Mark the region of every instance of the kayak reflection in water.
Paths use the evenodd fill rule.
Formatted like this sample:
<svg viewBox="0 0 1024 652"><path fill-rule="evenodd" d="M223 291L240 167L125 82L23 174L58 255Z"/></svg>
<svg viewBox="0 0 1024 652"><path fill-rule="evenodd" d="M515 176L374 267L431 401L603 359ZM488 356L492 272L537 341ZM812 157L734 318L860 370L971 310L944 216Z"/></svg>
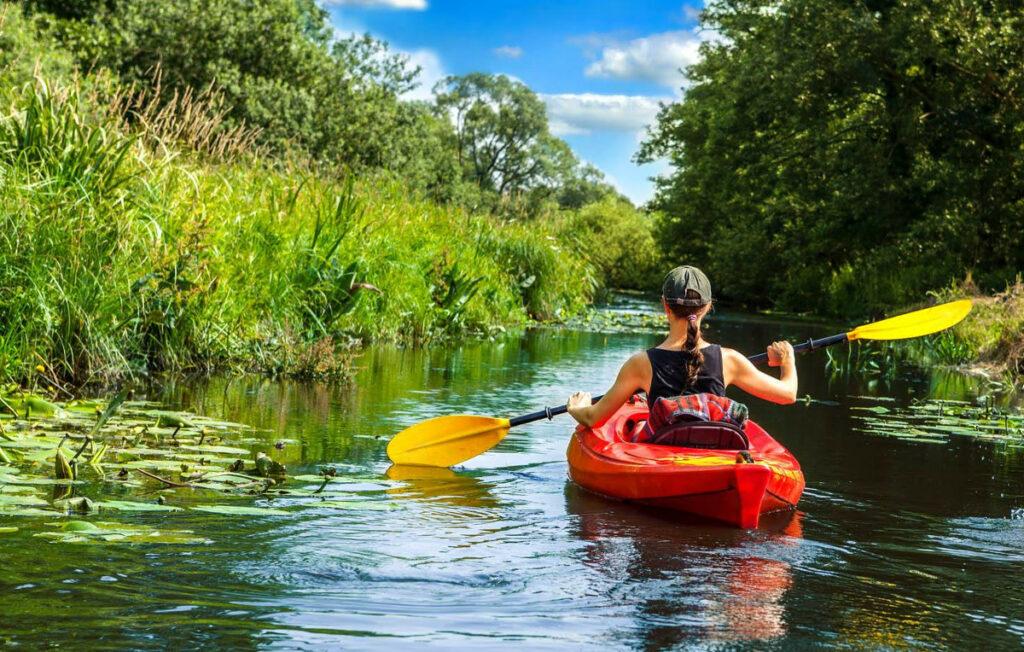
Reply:
<svg viewBox="0 0 1024 652"><path fill-rule="evenodd" d="M649 650L705 647L716 642L777 641L788 634L785 598L793 583L791 559L800 557L801 515L790 511L765 518L761 532L756 538L741 530L707 527L706 523L670 516L658 511L618 508L590 494L571 487L566 492L566 509L576 517L576 534L586 545L581 562L591 571L590 591L605 596L610 604L628 604L637 626L622 629L628 647Z"/></svg>
<svg viewBox="0 0 1024 652"><path fill-rule="evenodd" d="M689 266L680 266L668 272L663 283L662 302L669 326L668 337L658 346L633 355L623 364L613 385L596 404L592 404L591 393L578 391L567 400L567 411L581 424L590 428L602 425L639 389L648 393L648 404L653 405L657 398L703 393L724 396L726 386L735 385L749 393L769 401L786 404L794 402L797 396L797 376L792 345L781 340L766 347L770 366L781 367L779 379L761 372L742 354L732 349L709 343L701 335L701 321L711 308L712 299L710 282L702 270Z"/></svg>

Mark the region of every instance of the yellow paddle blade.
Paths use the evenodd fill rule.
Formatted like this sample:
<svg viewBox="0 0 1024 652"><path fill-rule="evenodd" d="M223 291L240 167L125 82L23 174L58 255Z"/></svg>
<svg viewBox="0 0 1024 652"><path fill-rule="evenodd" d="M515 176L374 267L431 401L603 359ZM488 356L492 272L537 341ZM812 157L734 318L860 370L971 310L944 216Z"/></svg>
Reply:
<svg viewBox="0 0 1024 652"><path fill-rule="evenodd" d="M966 317L972 307L971 300L959 300L920 310L857 327L846 335L849 342L858 339L881 340L892 340L912 338L938 332L956 324Z"/></svg>
<svg viewBox="0 0 1024 652"><path fill-rule="evenodd" d="M504 419L467 415L453 415L430 419L405 429L393 437L387 447L388 457L394 464L445 467L460 463L490 449L504 438L510 426L509 421Z"/></svg>

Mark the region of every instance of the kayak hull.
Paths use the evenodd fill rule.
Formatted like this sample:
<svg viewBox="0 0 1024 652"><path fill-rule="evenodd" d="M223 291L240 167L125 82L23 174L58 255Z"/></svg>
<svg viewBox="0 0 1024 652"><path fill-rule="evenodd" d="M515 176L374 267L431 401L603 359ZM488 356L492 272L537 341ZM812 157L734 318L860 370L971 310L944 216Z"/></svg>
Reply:
<svg viewBox="0 0 1024 652"><path fill-rule="evenodd" d="M744 528L757 528L761 514L794 509L805 487L804 477L796 458L756 423L748 421L745 432L750 442L749 454L753 462L746 462L737 450L713 450L633 443L624 440L624 433L630 433L639 421L647 420L647 404L641 403L623 405L602 427L594 428L578 427L570 441L567 453L570 478L584 489L609 498L689 513Z"/></svg>

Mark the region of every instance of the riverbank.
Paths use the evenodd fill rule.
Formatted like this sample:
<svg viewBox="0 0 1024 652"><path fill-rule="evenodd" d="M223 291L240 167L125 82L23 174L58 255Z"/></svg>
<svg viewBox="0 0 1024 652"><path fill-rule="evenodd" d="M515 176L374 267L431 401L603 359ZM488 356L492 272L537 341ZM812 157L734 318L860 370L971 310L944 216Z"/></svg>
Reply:
<svg viewBox="0 0 1024 652"><path fill-rule="evenodd" d="M980 293L970 279L937 293L936 297L940 302L968 298L974 303L971 313L960 323L948 331L924 339L910 351L912 359L920 363L963 367L966 371L995 378L1005 377L1013 384L1024 376L1024 284L1019 276L1003 292L987 295Z"/></svg>
<svg viewBox="0 0 1024 652"><path fill-rule="evenodd" d="M303 377L345 377L350 371L355 350L366 342L424 343L467 334L485 335L539 318L554 318L583 308L595 290L594 272L570 237L545 220L517 224L416 198L401 183L381 177L328 176L220 144L217 154L181 148L151 123L100 114L78 86L48 86L41 82L10 91L0 125L0 380L31 381L39 374L52 381L80 383L162 371L245 371Z"/></svg>

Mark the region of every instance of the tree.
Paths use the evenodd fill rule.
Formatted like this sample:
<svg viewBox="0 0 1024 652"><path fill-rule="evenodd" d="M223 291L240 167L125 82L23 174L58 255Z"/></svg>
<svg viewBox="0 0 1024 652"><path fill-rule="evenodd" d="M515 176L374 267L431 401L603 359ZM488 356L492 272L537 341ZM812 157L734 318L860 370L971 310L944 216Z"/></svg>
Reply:
<svg viewBox="0 0 1024 652"><path fill-rule="evenodd" d="M65 45L75 54L82 69L105 68L114 72L122 81L144 87L168 100L188 88L203 89L212 85L224 95L228 129L242 122L260 129L262 143L276 153L297 153L328 168L345 169L385 168L402 176L411 158L422 158L447 168L438 158L437 125L426 107L409 107L398 97L415 85L419 69L409 65L407 57L390 52L386 44L365 35L334 41L327 14L311 0L185 0L153 3L147 0L78 0L69 4L47 0L32 0L38 11L53 10ZM418 143L431 147L414 157L411 153Z"/></svg>
<svg viewBox="0 0 1024 652"><path fill-rule="evenodd" d="M436 110L439 115L449 117L454 125L454 149L465 178L474 182L482 189L494 191L503 196L555 185L572 174L577 162L567 144L550 134L544 105L532 90L526 86L503 75L472 73L461 77L450 76L435 86Z"/></svg>
<svg viewBox="0 0 1024 652"><path fill-rule="evenodd" d="M925 292L968 270L989 286L999 285L1024 266L1024 248L1019 235L1024 224L1024 158L1024 133L1017 127L1024 119L1024 16L1010 0L930 2L923 0L868 0L854 4L837 0L724 0L712 3L702 16L703 27L716 30L722 38L703 45L701 62L687 70L691 83L683 100L664 107L638 158L643 162L666 156L674 170L659 181L655 207L664 211L674 256L705 264L724 293L756 304L850 314L879 311L896 304L919 300Z"/></svg>

